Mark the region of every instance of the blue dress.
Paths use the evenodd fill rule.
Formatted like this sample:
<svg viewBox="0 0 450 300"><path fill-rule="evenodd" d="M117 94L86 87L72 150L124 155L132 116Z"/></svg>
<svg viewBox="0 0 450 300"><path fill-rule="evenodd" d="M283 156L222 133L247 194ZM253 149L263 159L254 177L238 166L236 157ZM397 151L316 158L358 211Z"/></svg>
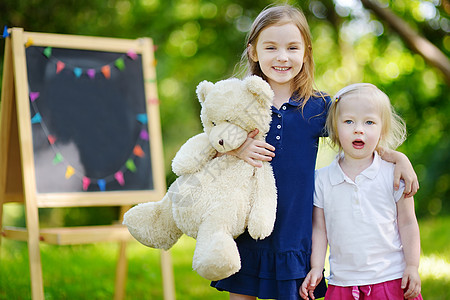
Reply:
<svg viewBox="0 0 450 300"><path fill-rule="evenodd" d="M326 117L331 100L329 96L314 96L309 99L302 112L300 103L291 99L278 109L272 106L272 122L266 141L275 147L275 157L271 161L277 186L278 198L276 219L274 229L271 235L265 239L256 241L246 231L236 239L241 258L241 271L225 279L210 283L215 288L235 293L256 296L261 299L301 299L298 294L298 289L309 271L310 267L314 178L315 165L317 154L319 137L324 136L324 128ZM316 298L324 296L326 289L324 279L316 290Z"/></svg>

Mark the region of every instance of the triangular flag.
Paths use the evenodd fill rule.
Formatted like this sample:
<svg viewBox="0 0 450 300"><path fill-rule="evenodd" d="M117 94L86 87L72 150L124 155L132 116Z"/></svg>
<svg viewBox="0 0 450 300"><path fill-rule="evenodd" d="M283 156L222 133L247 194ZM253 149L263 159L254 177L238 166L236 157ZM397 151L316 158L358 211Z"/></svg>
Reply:
<svg viewBox="0 0 450 300"><path fill-rule="evenodd" d="M72 166L68 165L66 169L65 178L68 179L74 175L75 174L75 170Z"/></svg>
<svg viewBox="0 0 450 300"><path fill-rule="evenodd" d="M122 71L124 70L125 66L123 58L120 58L115 61L115 65L118 69Z"/></svg>
<svg viewBox="0 0 450 300"><path fill-rule="evenodd" d="M148 103L153 105L157 105L159 104L159 100L155 98L150 98L149 100L148 98Z"/></svg>
<svg viewBox="0 0 450 300"><path fill-rule="evenodd" d="M104 179L100 179L97 181L97 185L98 185L100 190L102 191L106 191L105 190L106 183Z"/></svg>
<svg viewBox="0 0 450 300"><path fill-rule="evenodd" d="M73 69L73 71L76 77L79 78L82 74L82 69L77 67Z"/></svg>
<svg viewBox="0 0 450 300"><path fill-rule="evenodd" d="M84 176L82 179L83 190L86 191L88 188L90 184L91 180L87 177Z"/></svg>
<svg viewBox="0 0 450 300"><path fill-rule="evenodd" d="M36 124L41 122L42 118L40 114L41 113L37 113L32 117L31 122L32 124Z"/></svg>
<svg viewBox="0 0 450 300"><path fill-rule="evenodd" d="M50 58L52 52L52 48L50 47L46 47L43 52L44 55L48 58Z"/></svg>
<svg viewBox="0 0 450 300"><path fill-rule="evenodd" d="M133 172L137 171L136 170L136 167L134 161L132 159L128 159L126 162L126 164L125 164L127 168L128 169Z"/></svg>
<svg viewBox="0 0 450 300"><path fill-rule="evenodd" d="M138 114L136 118L139 122L143 124L147 124L148 120L147 114Z"/></svg>
<svg viewBox="0 0 450 300"><path fill-rule="evenodd" d="M9 36L10 35L8 31L8 28L5 24L3 34L3 38L5 38Z"/></svg>
<svg viewBox="0 0 450 300"><path fill-rule="evenodd" d="M48 137L47 137L50 144L53 145L55 143L56 139L56 137L52 135L48 135Z"/></svg>
<svg viewBox="0 0 450 300"><path fill-rule="evenodd" d="M136 53L133 49L131 49L127 52L127 56L129 57L133 60L137 59L138 55Z"/></svg>
<svg viewBox="0 0 450 300"><path fill-rule="evenodd" d="M64 63L60 61L58 61L56 67L56 72L57 74L61 72L65 67L65 63Z"/></svg>
<svg viewBox="0 0 450 300"><path fill-rule="evenodd" d="M55 165L63 161L63 158L61 154L60 153L56 153L54 158L53 160L53 164Z"/></svg>
<svg viewBox="0 0 450 300"><path fill-rule="evenodd" d="M136 145L133 150L133 154L139 157L144 157L145 155L144 151L143 150L140 145Z"/></svg>
<svg viewBox="0 0 450 300"><path fill-rule="evenodd" d="M25 47L29 47L30 46L34 43L32 38L30 38L32 37L28 38L27 43L26 41Z"/></svg>
<svg viewBox="0 0 450 300"><path fill-rule="evenodd" d="M142 129L139 136L140 136L141 139L144 140L148 141L149 140L149 136L148 132L144 129Z"/></svg>
<svg viewBox="0 0 450 300"><path fill-rule="evenodd" d="M33 102L39 97L40 93L38 92L30 92L29 96L31 101Z"/></svg>
<svg viewBox="0 0 450 300"><path fill-rule="evenodd" d="M95 69L88 69L86 72L88 76L90 79L94 79L95 77L95 73L96 73Z"/></svg>
<svg viewBox="0 0 450 300"><path fill-rule="evenodd" d="M123 173L122 171L119 171L115 173L114 176L118 183L122 186L125 184Z"/></svg>
<svg viewBox="0 0 450 300"><path fill-rule="evenodd" d="M101 71L105 77L105 78L110 79L111 75L110 66L108 65L106 65L102 67L101 70Z"/></svg>

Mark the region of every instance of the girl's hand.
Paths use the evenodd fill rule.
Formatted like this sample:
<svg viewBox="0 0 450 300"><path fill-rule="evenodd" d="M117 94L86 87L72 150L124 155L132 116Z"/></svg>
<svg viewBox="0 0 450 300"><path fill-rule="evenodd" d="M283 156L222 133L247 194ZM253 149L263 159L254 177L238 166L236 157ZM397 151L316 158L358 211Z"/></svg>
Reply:
<svg viewBox="0 0 450 300"><path fill-rule="evenodd" d="M238 149L227 152L227 153L235 156L243 160L251 165L255 167L262 167L261 161L271 161L275 154L274 155L275 148L271 145L263 141L259 141L254 139L260 130L256 129L249 133L247 139Z"/></svg>
<svg viewBox="0 0 450 300"><path fill-rule="evenodd" d="M380 154L382 158L387 161L395 164L394 175L394 186L395 190L398 190L400 183L400 179L403 179L405 183L405 188L404 193L406 198L414 196L419 188L419 184L417 176L414 170L412 165L407 156L400 152L382 148L380 148Z"/></svg>
<svg viewBox="0 0 450 300"><path fill-rule="evenodd" d="M416 297L420 294L421 288L421 282L417 267L415 266L406 266L402 279L401 287L404 291L406 288L404 295L405 299L412 299Z"/></svg>
<svg viewBox="0 0 450 300"><path fill-rule="evenodd" d="M314 295L314 291L317 286L320 282L322 278L323 274L323 269L321 268L312 268L310 272L308 273L301 286L299 290L299 293L302 299L315 299Z"/></svg>

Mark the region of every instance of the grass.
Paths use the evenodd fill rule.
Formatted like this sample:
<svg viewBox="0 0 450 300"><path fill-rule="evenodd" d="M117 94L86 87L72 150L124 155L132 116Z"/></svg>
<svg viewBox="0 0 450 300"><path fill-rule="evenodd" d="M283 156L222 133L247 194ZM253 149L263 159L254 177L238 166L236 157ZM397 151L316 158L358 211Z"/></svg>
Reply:
<svg viewBox="0 0 450 300"><path fill-rule="evenodd" d="M114 242L97 244L73 246L57 246L41 244L41 254L42 258L45 295L45 299L112 299L114 292L115 265L119 247ZM442 217L433 219L420 221L422 249L420 272L422 280L422 294L425 299L450 299L450 230L450 217ZM162 285L159 264L159 251L145 247L136 242L130 242L128 248L128 256L129 266L126 299L163 299ZM2 239L0 254L0 299L30 299L30 283L27 247L26 243ZM175 276L176 292L177 299L228 299L228 294L224 292L219 292L209 286L209 282L198 275L191 268L192 259L195 243L193 239L184 236L171 250Z"/></svg>

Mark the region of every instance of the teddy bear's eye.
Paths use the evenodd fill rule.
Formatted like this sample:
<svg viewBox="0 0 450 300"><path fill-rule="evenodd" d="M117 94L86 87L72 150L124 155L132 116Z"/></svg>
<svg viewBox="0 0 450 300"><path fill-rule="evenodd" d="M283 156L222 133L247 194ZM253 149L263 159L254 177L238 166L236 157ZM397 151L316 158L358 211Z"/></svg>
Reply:
<svg viewBox="0 0 450 300"><path fill-rule="evenodd" d="M229 123L231 122L228 120L224 120Z"/></svg>
<svg viewBox="0 0 450 300"><path fill-rule="evenodd" d="M216 126L216 123L215 122L211 122L213 126Z"/></svg>

